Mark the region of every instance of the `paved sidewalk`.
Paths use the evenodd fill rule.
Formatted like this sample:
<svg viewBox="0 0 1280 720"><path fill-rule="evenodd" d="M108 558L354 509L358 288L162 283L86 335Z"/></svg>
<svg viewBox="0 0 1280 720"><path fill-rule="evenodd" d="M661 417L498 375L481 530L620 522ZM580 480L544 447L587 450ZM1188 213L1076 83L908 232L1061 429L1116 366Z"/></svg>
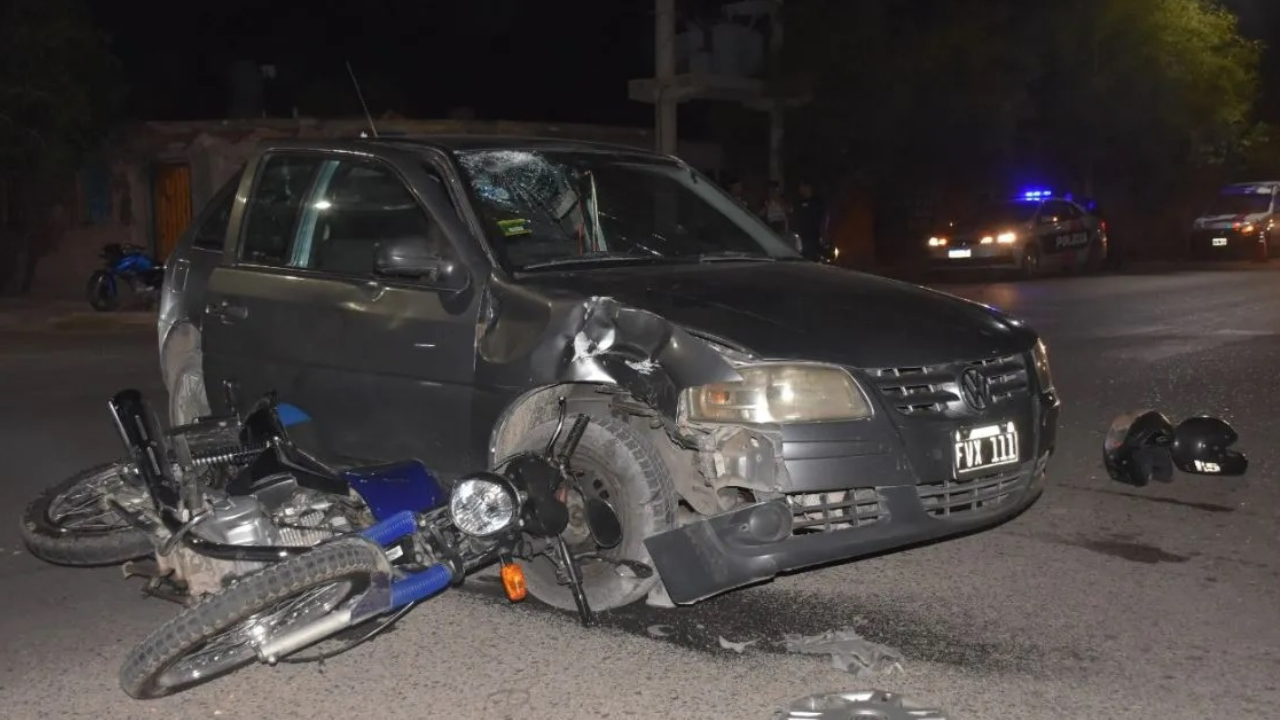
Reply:
<svg viewBox="0 0 1280 720"><path fill-rule="evenodd" d="M104 332L137 331L155 327L157 316L155 310L125 309L113 312L96 312L83 301L29 298L0 298L0 331L39 332Z"/></svg>

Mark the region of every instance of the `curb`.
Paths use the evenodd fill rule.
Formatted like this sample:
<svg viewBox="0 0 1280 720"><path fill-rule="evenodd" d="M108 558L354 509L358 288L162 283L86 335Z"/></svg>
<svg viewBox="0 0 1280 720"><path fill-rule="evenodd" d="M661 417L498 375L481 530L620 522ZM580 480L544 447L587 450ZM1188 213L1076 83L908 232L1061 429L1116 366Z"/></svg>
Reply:
<svg viewBox="0 0 1280 720"><path fill-rule="evenodd" d="M0 310L0 332L54 332L101 333L139 331L144 328L154 329L158 320L158 314L154 312L138 311L124 311L108 313L77 311L61 312L47 308L34 307L17 310Z"/></svg>

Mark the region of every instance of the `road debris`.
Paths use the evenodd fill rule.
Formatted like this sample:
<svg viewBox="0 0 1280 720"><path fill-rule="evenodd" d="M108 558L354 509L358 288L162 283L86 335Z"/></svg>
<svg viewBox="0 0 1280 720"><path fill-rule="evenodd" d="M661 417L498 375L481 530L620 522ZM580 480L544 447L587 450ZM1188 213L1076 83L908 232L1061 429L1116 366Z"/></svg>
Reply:
<svg viewBox="0 0 1280 720"><path fill-rule="evenodd" d="M833 667L860 677L891 673L895 669L901 672L903 656L898 651L883 645L866 640L853 631L848 629L825 632L819 635L810 636L784 635L784 646L787 651L815 655L830 655Z"/></svg>
<svg viewBox="0 0 1280 720"><path fill-rule="evenodd" d="M758 640L753 640L742 642L736 642L730 641L721 636L718 636L719 644L721 648L734 651L734 652L741 653L748 647L758 642Z"/></svg>
<svg viewBox="0 0 1280 720"><path fill-rule="evenodd" d="M651 637L660 638L671 636L671 626L665 625L652 625L647 628L647 632Z"/></svg>
<svg viewBox="0 0 1280 720"><path fill-rule="evenodd" d="M948 720L948 716L942 710L922 707L905 701L900 695L882 690L858 690L860 691L819 693L800 698L774 711L772 720L856 720L873 717L877 720Z"/></svg>

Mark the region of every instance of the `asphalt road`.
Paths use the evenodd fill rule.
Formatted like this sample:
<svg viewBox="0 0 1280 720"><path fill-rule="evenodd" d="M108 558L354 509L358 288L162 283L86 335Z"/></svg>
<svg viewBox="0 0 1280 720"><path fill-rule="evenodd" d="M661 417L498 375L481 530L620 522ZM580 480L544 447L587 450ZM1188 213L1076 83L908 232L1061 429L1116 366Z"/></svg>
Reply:
<svg viewBox="0 0 1280 720"><path fill-rule="evenodd" d="M75 570L44 565L20 548L16 518L38 489L117 452L104 404L110 393L127 385L160 394L152 335L135 331L106 334L0 334L0 456L6 460L0 503L11 520L0 525L0 716L7 718L560 718L764 718L783 700L819 691L874 687L896 691L968 719L1169 717L1280 718L1280 486L1280 434L1272 420L1280 393L1280 274L1279 269L1072 278L1013 284L968 284L943 288L1023 315L1046 335L1064 405L1059 452L1050 465L1050 489L1033 509L997 529L953 541L792 576L673 612L637 607L608 616L604 627L585 631L571 618L530 603L508 607L484 587L448 594L416 610L391 633L323 666L255 667L173 699L137 704L117 688L116 671L126 650L176 611L175 606L139 597L136 581L124 582L118 569ZM1100 464L1100 442L1112 416L1137 407L1156 407L1179 419L1195 412L1221 414L1235 424L1253 464L1247 479L1179 478L1171 485L1132 491L1106 480ZM865 680L838 671L822 659L785 653L782 637L849 627L906 655L900 672ZM720 647L719 639L753 643L740 654Z"/></svg>

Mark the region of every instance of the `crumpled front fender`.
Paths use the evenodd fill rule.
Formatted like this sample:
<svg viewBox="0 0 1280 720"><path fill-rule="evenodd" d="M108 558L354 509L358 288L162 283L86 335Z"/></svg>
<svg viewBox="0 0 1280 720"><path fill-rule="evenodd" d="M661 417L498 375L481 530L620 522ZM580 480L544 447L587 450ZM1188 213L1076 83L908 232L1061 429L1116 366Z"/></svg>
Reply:
<svg viewBox="0 0 1280 720"><path fill-rule="evenodd" d="M584 300L552 300L548 306L534 308L526 304L530 298L517 291L508 293L497 292L489 299L488 321L480 328L478 347L480 359L502 384L532 387L562 383L596 383L616 385L669 418L676 415L681 390L711 383L741 381L741 377L720 351L659 315L625 305L609 297L594 297Z"/></svg>

